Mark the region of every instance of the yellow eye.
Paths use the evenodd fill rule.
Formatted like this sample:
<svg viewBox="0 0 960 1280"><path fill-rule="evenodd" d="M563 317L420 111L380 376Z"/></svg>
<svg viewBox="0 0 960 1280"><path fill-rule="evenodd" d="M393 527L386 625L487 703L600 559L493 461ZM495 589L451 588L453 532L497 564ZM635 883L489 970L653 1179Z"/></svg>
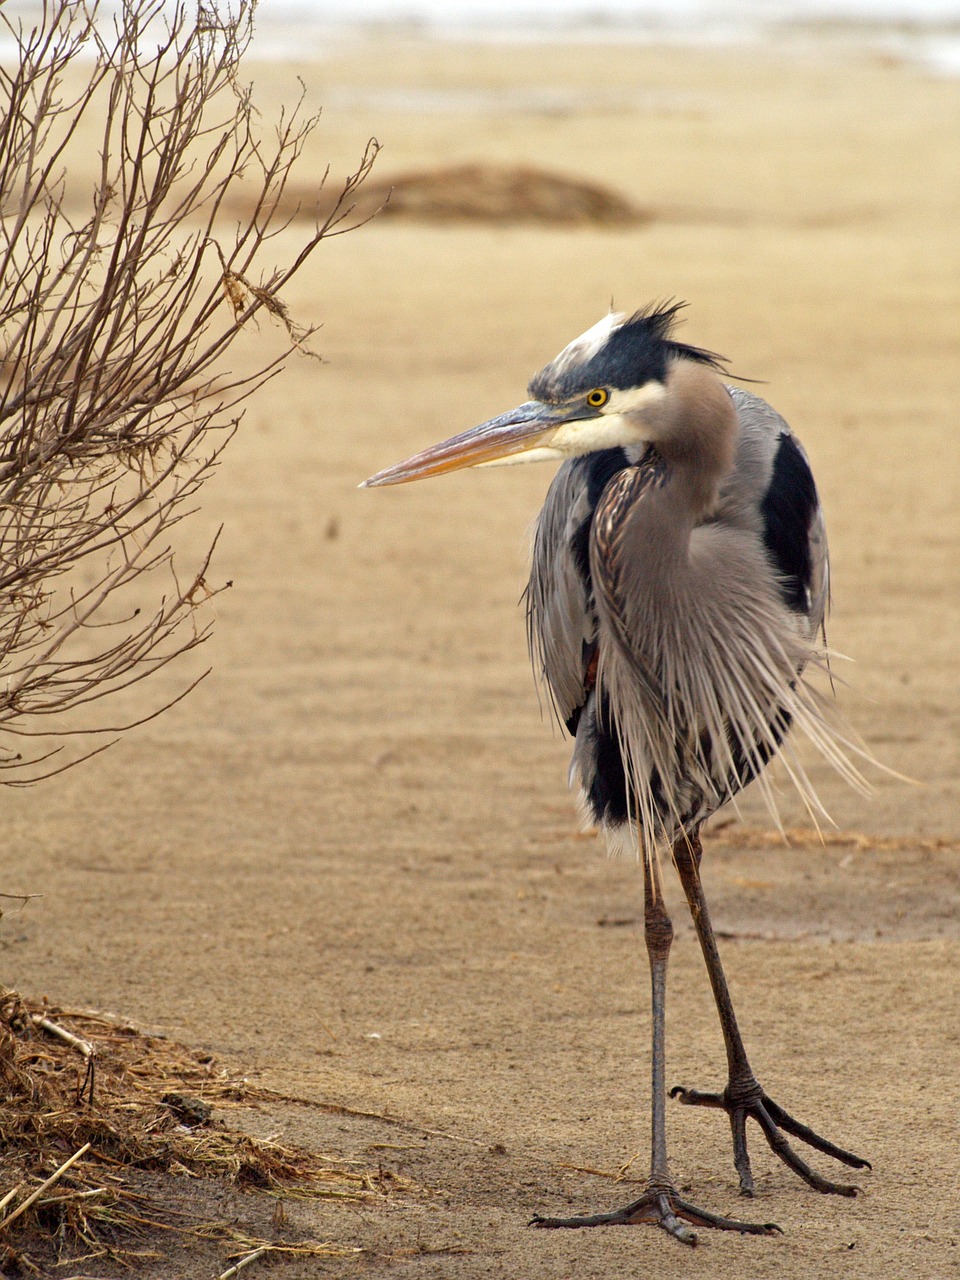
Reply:
<svg viewBox="0 0 960 1280"><path fill-rule="evenodd" d="M588 393L586 400L587 404L591 407L598 408L604 405L609 398L609 393L604 388L597 388Z"/></svg>

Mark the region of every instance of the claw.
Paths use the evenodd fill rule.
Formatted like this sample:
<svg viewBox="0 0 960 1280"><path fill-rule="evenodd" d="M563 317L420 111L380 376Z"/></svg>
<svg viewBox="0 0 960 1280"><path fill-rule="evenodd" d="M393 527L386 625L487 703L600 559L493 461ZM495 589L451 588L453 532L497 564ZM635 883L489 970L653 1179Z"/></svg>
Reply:
<svg viewBox="0 0 960 1280"><path fill-rule="evenodd" d="M686 1088L682 1086L675 1086L670 1090L669 1095L672 1099L677 1098L686 1105L695 1105L711 1107L719 1109L728 1109L728 1103L723 1094L702 1092Z"/></svg>

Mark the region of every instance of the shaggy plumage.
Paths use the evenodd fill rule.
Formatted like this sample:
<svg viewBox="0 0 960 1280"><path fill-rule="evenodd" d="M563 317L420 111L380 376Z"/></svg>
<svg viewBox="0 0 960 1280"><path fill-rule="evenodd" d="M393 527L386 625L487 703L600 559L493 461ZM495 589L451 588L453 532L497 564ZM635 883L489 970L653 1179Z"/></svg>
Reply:
<svg viewBox="0 0 960 1280"><path fill-rule="evenodd" d="M594 453L564 463L552 484L537 526L527 599L529 636L535 664L561 717L576 738L572 767L590 817L621 845L630 839L650 857L699 825L755 778L775 822L779 823L775 795L763 768L777 753L814 819L826 815L787 731L805 738L856 788L867 787L851 757L861 753L802 675L825 665L826 653L818 642L827 602L828 555L819 500L804 452L781 418L757 396L724 386L711 356L668 340L673 311L627 321L621 328L643 327L644 360L662 364L670 417L656 426L657 443ZM608 347L595 348L597 334L577 349L586 377L576 376L577 385L612 382L596 367ZM561 354L533 383L574 381L575 357ZM665 349L651 356L653 341Z"/></svg>

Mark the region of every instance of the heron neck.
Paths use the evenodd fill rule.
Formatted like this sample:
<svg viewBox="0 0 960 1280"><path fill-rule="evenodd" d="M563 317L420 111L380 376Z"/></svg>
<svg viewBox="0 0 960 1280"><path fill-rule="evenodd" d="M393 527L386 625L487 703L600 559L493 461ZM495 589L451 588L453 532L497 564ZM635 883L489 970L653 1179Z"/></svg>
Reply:
<svg viewBox="0 0 960 1280"><path fill-rule="evenodd" d="M681 359L671 363L667 378L668 393L659 406L655 447L669 470L673 494L670 506L673 514L684 522L688 519L690 529L710 516L716 507L721 483L734 465L737 416L731 396L714 371L692 361Z"/></svg>

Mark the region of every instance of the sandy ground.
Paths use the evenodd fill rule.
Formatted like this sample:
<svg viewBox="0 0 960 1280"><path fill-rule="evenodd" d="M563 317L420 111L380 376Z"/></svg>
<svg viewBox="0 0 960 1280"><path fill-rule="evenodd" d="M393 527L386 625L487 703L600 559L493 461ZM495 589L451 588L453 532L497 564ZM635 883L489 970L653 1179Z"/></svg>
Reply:
<svg viewBox="0 0 960 1280"><path fill-rule="evenodd" d="M92 764L31 791L4 794L3 889L44 895L1 925L5 979L36 996L112 1010L215 1052L232 1068L293 1095L390 1117L395 1123L293 1106L262 1115L263 1130L400 1171L422 1189L362 1207L294 1209L309 1233L362 1247L355 1260L289 1265L284 1274L448 1278L501 1277L943 1277L960 1273L957 1125L960 976L958 510L960 85L893 63L790 58L772 51L455 47L384 41L344 47L321 62L254 69L265 105L293 95L297 73L326 110L306 171L345 173L371 132L385 145L380 173L436 163L531 162L612 185L654 215L645 228L604 232L385 223L329 243L287 298L297 315L322 321L323 366L300 360L254 402L189 538L224 522L216 635L202 655L215 672L190 699ZM531 1213L614 1207L636 1193L605 1175L646 1164L649 1018L636 866L607 861L601 845L580 834L565 787L567 746L537 709L518 606L529 526L550 476L542 467L468 475L396 491L357 493L355 484L378 467L521 400L529 374L604 311L612 297L623 309L673 295L690 301L685 337L726 354L794 424L812 455L828 514L834 561L833 645L854 658L842 702L876 754L923 786L882 777L866 802L813 766L846 843L788 848L757 835L770 824L753 805L706 846L705 877L748 1044L767 1090L800 1117L872 1159L858 1201L819 1197L753 1141L759 1198L740 1203L722 1119L671 1105L668 1116L676 1178L705 1207L780 1223L778 1239L714 1235L694 1254L649 1229L540 1234L524 1226ZM668 1010L668 1081L708 1087L722 1083L723 1051L700 958L679 906Z"/></svg>

